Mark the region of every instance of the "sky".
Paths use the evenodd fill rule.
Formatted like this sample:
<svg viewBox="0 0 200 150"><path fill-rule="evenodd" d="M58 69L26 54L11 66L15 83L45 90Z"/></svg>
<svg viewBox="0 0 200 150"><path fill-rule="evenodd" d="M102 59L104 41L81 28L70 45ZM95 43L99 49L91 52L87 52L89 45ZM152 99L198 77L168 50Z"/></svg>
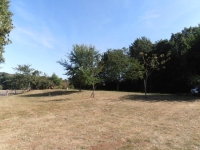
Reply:
<svg viewBox="0 0 200 150"><path fill-rule="evenodd" d="M60 77L66 80L65 69L56 61L67 58L72 49L72 44L79 44L94 45L100 53L106 52L108 48L117 49L124 47L128 48L136 39L145 36L153 42L163 39L170 39L171 34L174 33L181 32L185 27L196 26L200 23L200 0L10 0L10 11L14 14L12 18L14 27L9 36L12 42L12 43L6 46L4 55L5 59L5 63L0 65L0 72L14 73L16 72L12 69L18 65L29 64L33 68L43 72L50 76L54 73Z"/></svg>

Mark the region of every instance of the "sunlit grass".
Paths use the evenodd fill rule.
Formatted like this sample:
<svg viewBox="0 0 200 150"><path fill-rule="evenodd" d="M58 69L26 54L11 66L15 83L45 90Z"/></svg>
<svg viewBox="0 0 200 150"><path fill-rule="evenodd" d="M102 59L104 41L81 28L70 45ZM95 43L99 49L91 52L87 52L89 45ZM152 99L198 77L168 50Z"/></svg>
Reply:
<svg viewBox="0 0 200 150"><path fill-rule="evenodd" d="M42 91L32 91L25 94L13 96L1 97L0 104L0 149L10 150L15 149L37 149L41 150L46 149L117 149L178 149L200 149L199 141L200 141L200 104L198 96L185 96L153 94L149 95L148 99L145 99L142 93L115 92L101 91L96 91L96 98L90 98L91 91L85 91L81 92L75 91L46 90Z"/></svg>

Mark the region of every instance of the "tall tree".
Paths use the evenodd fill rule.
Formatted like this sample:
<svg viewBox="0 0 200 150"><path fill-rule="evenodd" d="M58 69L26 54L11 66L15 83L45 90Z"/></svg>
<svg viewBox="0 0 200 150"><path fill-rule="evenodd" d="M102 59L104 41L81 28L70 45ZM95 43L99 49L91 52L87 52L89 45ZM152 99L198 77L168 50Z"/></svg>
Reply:
<svg viewBox="0 0 200 150"><path fill-rule="evenodd" d="M145 37L140 37L142 38L137 38L129 47L129 52L130 56L138 59L142 59L141 58L140 52L147 53L151 51L152 51L153 45L151 41L147 38Z"/></svg>
<svg viewBox="0 0 200 150"><path fill-rule="evenodd" d="M66 71L65 75L66 74L68 76L71 83L72 84L76 87L79 87L79 91L81 91L82 87L85 83L85 80L82 69L87 66L87 60L88 56L87 55L88 47L85 45L84 44L80 45L76 44L77 45L73 45L71 53L67 56L68 58L68 60L62 60L58 61L59 64L63 66L63 67Z"/></svg>
<svg viewBox="0 0 200 150"><path fill-rule="evenodd" d="M189 81L189 85L199 85L200 83L200 52L200 25L197 27L193 27L191 30L191 27L189 28L190 30L188 37L190 42L190 48L187 52L186 57L186 66L189 73L189 77L188 75Z"/></svg>
<svg viewBox="0 0 200 150"><path fill-rule="evenodd" d="M72 46L74 47L68 57L69 60L64 60L58 61L64 68L66 71L66 75L69 76L69 80L76 88L78 85L80 92L83 85L88 85L88 84L93 86L93 92L94 90L94 86L97 82L98 66L99 54L95 47L91 45L88 46L84 44L79 45L77 44Z"/></svg>
<svg viewBox="0 0 200 150"><path fill-rule="evenodd" d="M102 60L103 60L104 64L103 72L103 76L106 82L107 81L116 81L117 83L117 91L119 91L119 86L120 82L124 80L125 78L125 73L129 64L129 58L128 56L125 48L121 49L108 49L108 51L104 53Z"/></svg>
<svg viewBox="0 0 200 150"><path fill-rule="evenodd" d="M11 42L9 38L9 34L10 32L13 28L12 19L11 20L12 14L9 10L9 2L10 4L9 0L0 0L0 63L4 62L3 54L4 52L4 46L10 43Z"/></svg>
<svg viewBox="0 0 200 150"><path fill-rule="evenodd" d="M159 70L155 69L152 73L152 74L149 79L149 83L147 89L151 90L153 92L163 92L164 89L166 91L167 88L165 87L169 86L171 81L169 80L172 80L170 76L171 76L172 72L167 72L168 69L169 69L168 62L169 64L169 60L166 64L165 62L165 66L167 69L161 69ZM162 54L164 54L165 57L170 55L171 53L171 43L166 39L162 40L156 41L153 45L153 51L151 51L148 55L152 56L152 54L157 54L158 56ZM173 67L175 67L174 65Z"/></svg>
<svg viewBox="0 0 200 150"><path fill-rule="evenodd" d="M83 69L82 67L82 69L84 76L86 80L86 84L89 85L91 85L93 90L91 96L91 97L95 97L95 94L94 93L96 88L96 84L100 83L101 81L101 77L100 79L99 73L102 71L103 67L103 63L101 61L101 56L97 50L96 50L94 46L90 47L89 48L89 52L88 50L89 55L88 60L89 65L88 68Z"/></svg>
<svg viewBox="0 0 200 150"><path fill-rule="evenodd" d="M195 78L200 74L199 56L200 58L199 44L198 44L200 39L198 38L200 34L200 26L196 26L198 27L193 27L185 28L180 32L172 34L170 40L169 40L171 47L171 61L170 61L166 64L166 68L163 73L164 73L165 77L168 81L166 85L167 90L170 92L185 92L189 91L190 85L193 83L195 83L194 80L199 78Z"/></svg>
<svg viewBox="0 0 200 150"><path fill-rule="evenodd" d="M169 55L167 55L166 59L164 54L156 55L158 54L153 54L149 55L142 52L140 54L142 57L144 67L145 71L144 70L144 75L143 80L144 78L144 84L145 98L147 98L147 94L146 96L147 90L147 85L149 76L151 75L153 71L157 69L158 70L166 67L163 65L170 59Z"/></svg>

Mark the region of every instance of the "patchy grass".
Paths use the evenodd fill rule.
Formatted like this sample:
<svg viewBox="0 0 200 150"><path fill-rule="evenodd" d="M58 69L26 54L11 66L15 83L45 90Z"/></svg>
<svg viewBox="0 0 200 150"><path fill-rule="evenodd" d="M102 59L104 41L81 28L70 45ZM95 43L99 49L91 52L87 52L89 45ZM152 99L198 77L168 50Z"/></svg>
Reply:
<svg viewBox="0 0 200 150"><path fill-rule="evenodd" d="M75 149L102 150L103 149L110 150L119 149L117 150L131 149L150 149L154 150L159 149L200 149L200 104L199 97L186 95L169 95L153 94L148 96L145 100L143 95L139 93L96 91L96 98L90 98L91 91L76 92L78 91L45 90L43 91L32 91L25 94L6 97L0 97L0 149L8 150L21 149L35 149L39 150L60 149L64 150Z"/></svg>

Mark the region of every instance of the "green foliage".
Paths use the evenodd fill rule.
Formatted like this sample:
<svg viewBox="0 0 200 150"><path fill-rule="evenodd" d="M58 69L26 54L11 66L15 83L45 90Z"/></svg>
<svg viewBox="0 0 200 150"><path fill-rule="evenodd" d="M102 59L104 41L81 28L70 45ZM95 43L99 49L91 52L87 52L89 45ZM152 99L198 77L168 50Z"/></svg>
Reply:
<svg viewBox="0 0 200 150"><path fill-rule="evenodd" d="M93 85L99 82L97 74L100 72L99 61L100 56L98 52L95 48L94 46L90 45L88 46L83 44L79 45L75 44L77 45L73 45L73 48L71 52L68 57L69 59L69 61L65 60L58 61L64 68L66 71L66 75L69 76L69 80L71 84L72 84L76 87L79 87L80 91L83 85Z"/></svg>
<svg viewBox="0 0 200 150"><path fill-rule="evenodd" d="M4 48L1 44L0 47L0 63L6 62L5 61L5 60L3 56L3 54L5 51L4 52Z"/></svg>
<svg viewBox="0 0 200 150"><path fill-rule="evenodd" d="M104 71L103 69L104 74L104 78L107 80L114 80L119 81L123 80L126 69L128 65L128 55L126 55L125 51L121 49L108 49L108 51L104 53L103 57L104 67Z"/></svg>
<svg viewBox="0 0 200 150"><path fill-rule="evenodd" d="M61 84L58 85L58 89L66 89L67 88L67 84L66 81L62 81Z"/></svg>
<svg viewBox="0 0 200 150"><path fill-rule="evenodd" d="M0 84L2 85L3 89L9 89L9 83L7 82L10 78L9 74L8 74L4 72L0 73Z"/></svg>
<svg viewBox="0 0 200 150"><path fill-rule="evenodd" d="M127 53L127 49L125 48L121 48L123 49L108 49L108 51L104 53L102 60L104 64L104 66L103 70L101 74L103 77L105 82L116 81L117 81L117 90L119 90L119 86L120 82L122 82L128 79L129 80L136 80L143 77L143 71L144 71L143 67L140 63L139 61L134 58L130 58Z"/></svg>
<svg viewBox="0 0 200 150"><path fill-rule="evenodd" d="M4 46L10 43L11 42L9 38L9 34L10 32L13 28L12 21L11 16L12 18L12 14L9 10L9 2L10 4L9 0L0 0L0 63L4 62L3 54L4 52Z"/></svg>
<svg viewBox="0 0 200 150"><path fill-rule="evenodd" d="M12 14L9 10L9 2L10 4L9 0L0 0L0 23L1 21L0 28L0 44L2 45L6 45L10 42L11 42L8 37L10 32L13 28L12 21L11 16L12 18Z"/></svg>
<svg viewBox="0 0 200 150"><path fill-rule="evenodd" d="M164 54L157 55L159 54L149 54L151 55L141 52L140 53L140 54L142 58L142 63L144 67L144 75L143 80L144 78L144 84L145 98L147 98L146 94L147 90L147 82L149 77L152 73L154 70L158 70L163 69L165 68L164 64L170 59L169 57L167 58L166 59Z"/></svg>
<svg viewBox="0 0 200 150"><path fill-rule="evenodd" d="M55 84L52 80L52 77L48 77L44 72L44 75L40 75L43 73L39 71L29 67L31 67L31 65L19 65L13 70L16 70L16 73L12 75L10 75L6 73L0 73L0 82L3 86L3 89L42 89L47 89L52 88L56 85ZM62 79L58 78L57 75L53 74L53 77L57 77L55 78L58 79L59 83L58 88L64 88L66 87L64 83L63 84ZM55 81L57 81L56 79Z"/></svg>
<svg viewBox="0 0 200 150"><path fill-rule="evenodd" d="M104 64L103 73L103 77L105 81L116 81L118 82L117 86L117 90L119 90L119 82L125 79L125 75L126 69L128 66L128 55L126 53L125 49L108 49L108 51L104 53L102 60Z"/></svg>
<svg viewBox="0 0 200 150"><path fill-rule="evenodd" d="M34 69L33 68L29 68L32 66L28 64L26 65L19 65L15 68L13 68L17 73L27 75L31 75L32 72L33 74Z"/></svg>
<svg viewBox="0 0 200 150"><path fill-rule="evenodd" d="M30 88L30 83L32 79L32 74L34 71L34 69L29 67L31 67L31 65L19 65L15 68L13 68L16 72L11 81L12 82L11 86L13 87L11 88L18 89L25 89Z"/></svg>
<svg viewBox="0 0 200 150"><path fill-rule="evenodd" d="M143 79L144 71L144 67L138 60L133 58L129 58L129 64L125 73L125 78L127 79L134 80Z"/></svg>
<svg viewBox="0 0 200 150"><path fill-rule="evenodd" d="M153 45L151 41L147 38L145 37L140 37L142 38L138 38L129 46L129 50L130 56L135 58L139 59L141 58L140 53L140 52L147 53L151 51L152 51Z"/></svg>
<svg viewBox="0 0 200 150"><path fill-rule="evenodd" d="M55 86L58 86L62 84L62 79L58 77L54 72L51 77L51 80Z"/></svg>

